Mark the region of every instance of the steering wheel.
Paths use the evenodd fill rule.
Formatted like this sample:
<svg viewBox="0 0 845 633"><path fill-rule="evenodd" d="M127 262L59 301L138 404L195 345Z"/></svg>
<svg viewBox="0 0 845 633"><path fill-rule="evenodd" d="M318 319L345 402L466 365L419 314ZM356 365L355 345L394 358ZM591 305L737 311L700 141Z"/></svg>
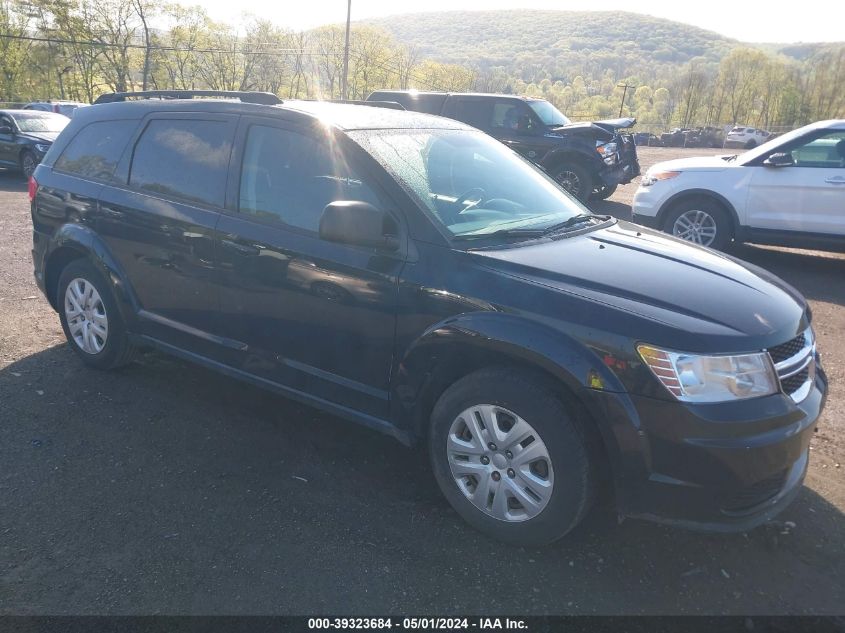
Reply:
<svg viewBox="0 0 845 633"><path fill-rule="evenodd" d="M486 191L479 187L475 187L468 190L456 199L454 203L457 208L459 208L474 197L477 196L477 201L470 204L457 213L461 214L476 207L484 201L486 196Z"/></svg>

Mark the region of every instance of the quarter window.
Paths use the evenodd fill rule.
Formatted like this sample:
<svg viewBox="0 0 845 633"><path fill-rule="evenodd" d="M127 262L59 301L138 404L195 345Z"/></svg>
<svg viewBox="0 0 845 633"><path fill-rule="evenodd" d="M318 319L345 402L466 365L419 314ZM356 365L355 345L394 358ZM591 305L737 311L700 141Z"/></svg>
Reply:
<svg viewBox="0 0 845 633"><path fill-rule="evenodd" d="M133 132L138 124L135 120L113 120L93 123L82 129L71 141L56 162L54 168L58 171L91 179L112 182L115 169Z"/></svg>
<svg viewBox="0 0 845 633"><path fill-rule="evenodd" d="M229 124L220 121L198 120L156 120L149 123L135 146L130 175L130 185L141 191L180 199L187 202L223 206L228 166L232 144Z"/></svg>
<svg viewBox="0 0 845 633"><path fill-rule="evenodd" d="M239 199L239 209L242 214L265 220L273 221L313 232L318 232L320 218L325 206L334 201L356 200L378 205L377 197L370 188L353 172L340 152L311 137L291 131L265 126L255 125L249 128L242 164Z"/></svg>

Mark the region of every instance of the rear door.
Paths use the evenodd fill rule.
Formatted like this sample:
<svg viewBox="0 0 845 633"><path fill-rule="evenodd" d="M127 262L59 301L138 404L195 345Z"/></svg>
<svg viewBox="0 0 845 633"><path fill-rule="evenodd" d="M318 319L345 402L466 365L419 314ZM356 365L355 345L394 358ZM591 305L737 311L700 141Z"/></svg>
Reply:
<svg viewBox="0 0 845 633"><path fill-rule="evenodd" d="M0 114L0 126L7 126L11 131L4 133L0 133L0 161L7 166L17 166L18 162L17 152L18 148L15 132L16 127L11 117L4 114Z"/></svg>
<svg viewBox="0 0 845 633"><path fill-rule="evenodd" d="M748 225L754 228L836 235L845 235L845 130L822 130L778 150L790 153L793 160L793 166L778 167L755 166L750 186L747 207Z"/></svg>
<svg viewBox="0 0 845 633"><path fill-rule="evenodd" d="M218 227L217 259L222 280L221 301L225 337L244 343L238 362L243 370L325 400L382 418L388 413L388 382L392 367L399 274L405 260L401 253L385 253L375 249L328 242L318 236L321 213L329 202L340 200L363 200L390 212L395 208L371 175L371 168L349 159L350 154L322 127L301 127L271 119L243 117L238 137L238 155L233 166L230 203L237 211L222 218Z"/></svg>
<svg viewBox="0 0 845 633"><path fill-rule="evenodd" d="M167 112L145 118L119 166L121 184L105 185L100 195L97 229L127 275L138 303L140 332L168 343L212 357L219 356L221 344L226 344L218 335L218 292L214 277L213 233L225 201L227 173L237 120L236 116L194 112L189 114Z"/></svg>

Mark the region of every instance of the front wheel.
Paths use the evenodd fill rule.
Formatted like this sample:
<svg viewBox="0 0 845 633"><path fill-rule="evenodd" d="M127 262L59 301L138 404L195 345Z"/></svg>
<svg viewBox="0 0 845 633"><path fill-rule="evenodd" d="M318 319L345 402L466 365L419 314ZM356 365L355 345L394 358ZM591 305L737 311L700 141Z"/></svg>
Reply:
<svg viewBox="0 0 845 633"><path fill-rule="evenodd" d="M680 202L674 206L667 215L663 226L664 231L687 241L719 250L724 249L729 243L732 238L731 224L728 215L722 206L716 201L705 198L696 198Z"/></svg>
<svg viewBox="0 0 845 633"><path fill-rule="evenodd" d="M559 539L577 525L590 507L594 494L593 465L582 425L574 407L568 406L534 377L519 370L504 367L480 370L457 381L439 399L433 411L430 438L430 457L437 482L450 504L471 525L492 537L518 545L541 545Z"/></svg>
<svg viewBox="0 0 845 633"><path fill-rule="evenodd" d="M618 185L603 185L595 189L594 190L591 197L592 199L605 200L613 195L617 189Z"/></svg>
<svg viewBox="0 0 845 633"><path fill-rule="evenodd" d="M589 198L593 191L593 179L591 174L582 166L576 163L563 163L551 170L553 177L558 184L573 196L583 202Z"/></svg>
<svg viewBox="0 0 845 633"><path fill-rule="evenodd" d="M21 171L24 177L28 180L33 174L38 164L38 160L32 152L28 151L24 151L21 155L20 160Z"/></svg>

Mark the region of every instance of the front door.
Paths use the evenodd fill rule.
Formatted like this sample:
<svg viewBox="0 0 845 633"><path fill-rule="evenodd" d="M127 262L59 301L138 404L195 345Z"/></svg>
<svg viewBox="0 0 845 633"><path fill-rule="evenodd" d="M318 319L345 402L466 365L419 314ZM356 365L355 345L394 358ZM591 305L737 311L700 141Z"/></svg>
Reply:
<svg viewBox="0 0 845 633"><path fill-rule="evenodd" d="M754 228L845 236L845 130L823 130L784 149L792 155L793 164L785 167L752 166L753 172L746 208L748 225Z"/></svg>
<svg viewBox="0 0 845 633"><path fill-rule="evenodd" d="M221 278L221 308L226 337L245 343L239 362L241 369L307 394L384 419L388 411L388 384L393 358L398 279L405 258L396 254L325 241L319 237L319 221L326 204L339 200L363 200L389 211L391 204L360 168L351 164L323 126L312 128L287 127L276 120L243 118L239 130L234 204L238 212L223 216L218 226L216 249Z"/></svg>

